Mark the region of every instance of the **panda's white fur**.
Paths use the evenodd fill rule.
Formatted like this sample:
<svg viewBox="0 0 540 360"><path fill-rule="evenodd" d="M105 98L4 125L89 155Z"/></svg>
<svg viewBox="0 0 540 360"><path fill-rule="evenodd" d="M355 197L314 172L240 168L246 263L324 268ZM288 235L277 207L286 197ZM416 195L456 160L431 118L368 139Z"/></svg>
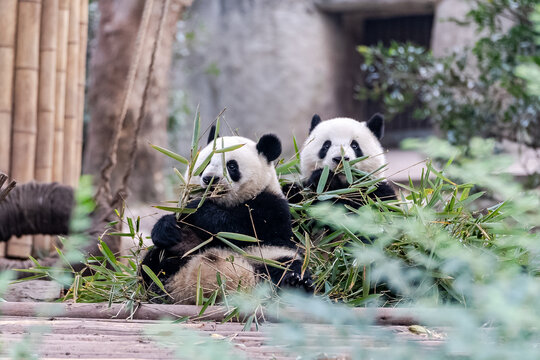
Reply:
<svg viewBox="0 0 540 360"><path fill-rule="evenodd" d="M244 145L237 149L220 153L215 153L212 157L209 163L201 174L190 179L190 183L199 185L205 188L209 185L202 181L204 177L219 177L219 181L212 184L217 185L222 188L223 192L215 200L220 203L227 206L232 206L247 201L262 192L260 191L266 190L281 197L284 197L280 187L273 163L268 161L264 156L258 152L255 142L247 138L238 136L224 136L216 139L214 148L214 142L210 142L206 147L202 149L197 159L194 169L197 169L213 151L227 148L238 145ZM242 170L242 175L239 181L232 181L226 165L229 160L236 160Z"/></svg>
<svg viewBox="0 0 540 360"><path fill-rule="evenodd" d="M204 297L208 298L216 290L220 288L217 279L218 273L227 290L232 291L249 289L254 287L265 275L264 263L258 260L251 259L229 249L223 248L212 248L194 256L166 283L166 289L174 302L180 304L195 304L197 284L199 283ZM268 260L278 260L285 257L294 260L302 260L298 252L290 248L270 246L253 246L243 249L247 255ZM287 263L282 265L286 267Z"/></svg>
<svg viewBox="0 0 540 360"><path fill-rule="evenodd" d="M304 143L300 155L301 171L303 178L308 178L315 170L320 169L327 165L330 170L335 170L338 164L333 161L332 158L342 156L342 148L345 156L352 160L356 158L355 154L350 145L353 140L356 140L360 146L364 156L368 156L367 159L357 162L353 166L358 169L368 173L373 172L380 168L386 164L386 159L381 145L378 139L367 126L366 122L362 122L349 118L339 117L320 122L313 129ZM331 145L325 157L321 160L318 155L320 149L327 140L331 140ZM385 177L384 170L380 170L376 175L380 177Z"/></svg>

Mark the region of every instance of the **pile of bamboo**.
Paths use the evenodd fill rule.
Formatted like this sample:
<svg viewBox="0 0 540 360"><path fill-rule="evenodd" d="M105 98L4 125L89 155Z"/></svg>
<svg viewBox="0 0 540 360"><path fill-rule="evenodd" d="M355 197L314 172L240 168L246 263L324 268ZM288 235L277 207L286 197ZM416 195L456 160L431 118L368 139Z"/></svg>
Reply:
<svg viewBox="0 0 540 360"><path fill-rule="evenodd" d="M88 0L0 0L0 106L0 170L21 184L33 180L44 182L56 181L73 186L77 184L81 168L83 118L88 12ZM9 240L6 248L0 243L0 256L26 258L30 255L48 254L50 247L50 238L42 236L26 237Z"/></svg>

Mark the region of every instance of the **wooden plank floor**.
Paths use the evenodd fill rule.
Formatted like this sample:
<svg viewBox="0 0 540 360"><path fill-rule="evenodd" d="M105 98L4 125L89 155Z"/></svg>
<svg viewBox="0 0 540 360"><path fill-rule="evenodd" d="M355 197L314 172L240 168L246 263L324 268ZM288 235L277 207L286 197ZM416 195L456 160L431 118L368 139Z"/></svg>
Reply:
<svg viewBox="0 0 540 360"><path fill-rule="evenodd" d="M77 318L43 318L20 316L0 316L0 352L4 358L17 349L18 344L28 344L28 339L23 340L32 333L34 346L29 348L30 353L34 353L41 359L75 358L80 359L167 359L174 358L174 349L155 342L157 338L149 335L148 330L153 325L163 324L158 321L148 320L83 319ZM248 331L243 331L243 324L233 323L199 322L201 323L182 323L172 325L180 329L196 330L199 335L219 341L228 342L235 351L249 359L295 359L294 354L288 354L286 344L282 346L269 346L269 332L277 325L264 323L257 331L254 326ZM407 326L385 326L394 332L398 338L421 342L423 346L436 348L443 341L439 339L431 339L411 333ZM355 336L347 340L366 347L382 346L369 336ZM350 342L327 351L334 354L341 353L343 357L331 357L331 359L348 358ZM323 325L314 325L313 331L327 331ZM163 336L171 335L169 330L163 330Z"/></svg>

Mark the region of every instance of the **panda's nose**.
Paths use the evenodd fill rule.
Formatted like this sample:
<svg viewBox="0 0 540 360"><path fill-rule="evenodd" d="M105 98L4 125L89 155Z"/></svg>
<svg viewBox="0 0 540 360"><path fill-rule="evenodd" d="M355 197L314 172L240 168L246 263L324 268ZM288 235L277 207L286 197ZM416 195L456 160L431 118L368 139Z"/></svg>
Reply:
<svg viewBox="0 0 540 360"><path fill-rule="evenodd" d="M216 176L204 176L202 179L203 183L206 185L210 184L213 178L213 184L215 184L220 181L219 180L220 178Z"/></svg>
<svg viewBox="0 0 540 360"><path fill-rule="evenodd" d="M339 164L341 161L342 157L336 157L332 158L333 162L336 162L334 163ZM349 157L343 157L344 160L347 161L349 160Z"/></svg>

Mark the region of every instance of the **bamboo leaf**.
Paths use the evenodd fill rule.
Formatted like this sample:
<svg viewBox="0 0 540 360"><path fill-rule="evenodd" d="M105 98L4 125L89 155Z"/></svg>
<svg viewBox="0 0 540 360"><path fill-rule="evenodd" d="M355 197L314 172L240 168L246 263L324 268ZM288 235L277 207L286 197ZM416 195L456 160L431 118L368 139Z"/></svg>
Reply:
<svg viewBox="0 0 540 360"><path fill-rule="evenodd" d="M197 209L187 208L172 207L162 206L152 206L158 209L172 212L177 213L190 214L195 212L196 210Z"/></svg>
<svg viewBox="0 0 540 360"><path fill-rule="evenodd" d="M257 243L261 241L256 238L248 235L236 233L228 232L220 232L216 235L229 239L236 240L246 242L250 242Z"/></svg>
<svg viewBox="0 0 540 360"><path fill-rule="evenodd" d="M218 153L224 153L228 152L233 151L240 148L244 146L246 144L236 144L238 145L234 145L220 149L217 149L213 152Z"/></svg>
<svg viewBox="0 0 540 360"><path fill-rule="evenodd" d="M279 175L285 174L290 172L289 169L295 166L299 163L299 162L296 158L292 160L277 167L276 168L276 173Z"/></svg>
<svg viewBox="0 0 540 360"><path fill-rule="evenodd" d="M258 256L246 254L244 257L255 261L260 262L273 267L283 270L287 270L287 267L285 266L280 262L276 260L264 258Z"/></svg>
<svg viewBox="0 0 540 360"><path fill-rule="evenodd" d="M368 158L368 156L361 156L363 157L356 158L348 162L352 166L359 162L364 160Z"/></svg>
<svg viewBox="0 0 540 360"><path fill-rule="evenodd" d="M163 283L162 283L158 277L148 266L143 264L142 267L143 270L152 280L164 293L168 294L164 287Z"/></svg>
<svg viewBox="0 0 540 360"><path fill-rule="evenodd" d="M184 177L177 168L174 168L174 171L177 176L180 180L182 184L182 185L186 185L187 184L185 179Z"/></svg>
<svg viewBox="0 0 540 360"><path fill-rule="evenodd" d="M346 176L346 179L349 184L352 184L353 182L353 178L349 161L347 161L343 159L342 161L343 163L343 169Z"/></svg>
<svg viewBox="0 0 540 360"><path fill-rule="evenodd" d="M204 170L210 162L212 158L215 153L215 151L213 150L196 169L193 174L193 176L199 176Z"/></svg>
<svg viewBox="0 0 540 360"><path fill-rule="evenodd" d="M243 255L244 255L248 254L242 249L236 245L232 243L224 238L219 236L217 236L218 239L234 250Z"/></svg>
<svg viewBox="0 0 540 360"><path fill-rule="evenodd" d="M104 241L100 240L98 246L101 252L106 258L116 271L120 271L120 270L117 265L117 260L116 258L108 246Z"/></svg>
<svg viewBox="0 0 540 360"><path fill-rule="evenodd" d="M218 292L217 288L216 290L214 290L209 298L204 304L201 309L198 315L198 316L202 316L210 305L214 305L215 302L217 297ZM217 273L219 273L218 271Z"/></svg>
<svg viewBox="0 0 540 360"><path fill-rule="evenodd" d="M300 154L298 145L295 137L293 135L293 143L295 152L295 156L298 162L300 162Z"/></svg>
<svg viewBox="0 0 540 360"><path fill-rule="evenodd" d="M198 104L196 111L196 115L195 115L193 131L192 135L192 139L191 152L192 156L197 153L198 147L199 138L200 130L200 113L199 106Z"/></svg>
<svg viewBox="0 0 540 360"><path fill-rule="evenodd" d="M171 151L156 145L150 144L151 147L168 156L178 161L183 164L187 165L188 164L188 160L182 156Z"/></svg>
<svg viewBox="0 0 540 360"><path fill-rule="evenodd" d="M322 193L327 182L329 174L329 167L326 165L325 165L321 174L321 176L318 183L316 191L318 194Z"/></svg>
<svg viewBox="0 0 540 360"><path fill-rule="evenodd" d="M203 247L211 242L214 238L212 236L211 238L205 241L191 249L186 252L182 257L183 258L189 255Z"/></svg>

